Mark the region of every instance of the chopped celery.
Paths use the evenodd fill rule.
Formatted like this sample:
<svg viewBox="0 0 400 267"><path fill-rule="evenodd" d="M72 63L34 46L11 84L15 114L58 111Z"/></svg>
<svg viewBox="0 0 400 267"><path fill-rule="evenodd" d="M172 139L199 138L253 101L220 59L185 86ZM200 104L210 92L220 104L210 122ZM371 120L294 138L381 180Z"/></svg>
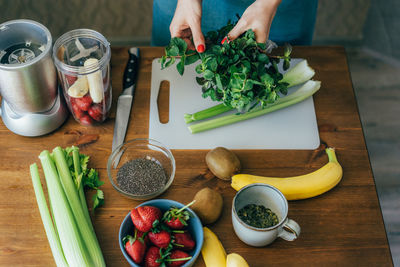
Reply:
<svg viewBox="0 0 400 267"><path fill-rule="evenodd" d="M67 262L64 256L63 250L57 233L54 227L50 214L42 187L39 175L38 168L36 163L30 165L30 172L38 206L41 217L45 230L52 253L57 266L68 266Z"/></svg>
<svg viewBox="0 0 400 267"><path fill-rule="evenodd" d="M191 133L197 133L208 130L231 124L241 121L264 115L269 113L292 105L302 101L313 95L313 94L319 90L320 86L320 81L308 81L300 88L295 92L285 97L278 99L275 103L268 106L264 108L260 107L253 108L253 110L243 114L238 114L228 115L195 124L191 125L188 127Z"/></svg>

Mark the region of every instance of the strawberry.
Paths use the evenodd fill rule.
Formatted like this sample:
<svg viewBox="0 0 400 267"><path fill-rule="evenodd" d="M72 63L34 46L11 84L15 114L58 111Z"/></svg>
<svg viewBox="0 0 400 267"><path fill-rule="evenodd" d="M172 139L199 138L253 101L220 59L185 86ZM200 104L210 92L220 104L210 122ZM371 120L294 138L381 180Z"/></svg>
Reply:
<svg viewBox="0 0 400 267"><path fill-rule="evenodd" d="M169 256L169 259L166 260L167 264L167 266L172 267L182 266L184 264L193 257L190 256L190 255L183 251L179 250L173 250Z"/></svg>
<svg viewBox="0 0 400 267"><path fill-rule="evenodd" d="M133 223L138 230L142 232L147 232L152 228L153 224L156 220L160 220L162 214L160 210L160 209L157 208L152 206L141 206L131 210L131 218Z"/></svg>
<svg viewBox="0 0 400 267"><path fill-rule="evenodd" d="M149 232L148 235L151 242L155 245L160 248L167 248L169 245L171 240L171 236L170 235L167 231L163 230L162 230L158 232Z"/></svg>
<svg viewBox="0 0 400 267"><path fill-rule="evenodd" d="M94 104L96 105L92 105L88 110L88 113L91 117L97 121L103 121L102 106L98 104Z"/></svg>
<svg viewBox="0 0 400 267"><path fill-rule="evenodd" d="M74 98L74 100L79 109L83 110L84 111L88 111L93 101L92 100L89 94L86 94L86 95L80 98Z"/></svg>
<svg viewBox="0 0 400 267"><path fill-rule="evenodd" d="M161 265L162 264L158 262L156 261L161 259L160 250L160 248L153 246L149 248L145 256L145 267L157 267Z"/></svg>
<svg viewBox="0 0 400 267"><path fill-rule="evenodd" d="M168 211L164 213L162 221L163 220L164 221L166 225L173 229L183 229L186 225L187 227L187 221L189 220L190 216L189 212L184 210L195 202L195 200L190 203L182 208L179 209L174 207L170 208Z"/></svg>
<svg viewBox="0 0 400 267"><path fill-rule="evenodd" d="M178 246L181 250L188 251L189 251L193 250L195 246L195 242L192 238L189 232L185 231L183 232L185 233L174 233L173 237L174 239L174 245Z"/></svg>
<svg viewBox="0 0 400 267"><path fill-rule="evenodd" d="M84 115L79 119L81 120L79 120L82 125L84 125L89 126L93 124L93 121L90 116L86 115Z"/></svg>
<svg viewBox="0 0 400 267"><path fill-rule="evenodd" d="M142 262L145 255L146 249L146 244L143 238L138 236L138 232L136 228L134 237L128 235L123 238L123 242L125 243L125 249L135 263L139 264Z"/></svg>
<svg viewBox="0 0 400 267"><path fill-rule="evenodd" d="M73 113L77 119L79 119L85 115L85 112L80 109L79 108L76 103L74 98L71 98L70 100L71 104L71 108Z"/></svg>
<svg viewBox="0 0 400 267"><path fill-rule="evenodd" d="M75 82L77 79L77 77L76 76L64 75L65 78L69 86L72 86Z"/></svg>
<svg viewBox="0 0 400 267"><path fill-rule="evenodd" d="M186 225L186 221L184 218L183 220L179 218L174 218L176 219L170 219L169 221L165 221L165 224L169 226L170 228L175 229L183 229L187 224Z"/></svg>

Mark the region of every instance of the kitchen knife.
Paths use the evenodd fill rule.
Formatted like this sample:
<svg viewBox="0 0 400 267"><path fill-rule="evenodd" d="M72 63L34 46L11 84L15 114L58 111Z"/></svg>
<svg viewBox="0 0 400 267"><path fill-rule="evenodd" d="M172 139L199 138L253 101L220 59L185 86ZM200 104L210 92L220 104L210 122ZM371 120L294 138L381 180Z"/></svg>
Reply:
<svg viewBox="0 0 400 267"><path fill-rule="evenodd" d="M140 54L138 48L133 47L128 50L129 55L129 59L124 71L123 80L123 90L121 94L118 98L116 116L114 128L114 133L113 137L112 150L113 151L124 142L125 137L130 115L131 109L132 104L135 92L136 83L137 75L139 68L139 62ZM119 161L119 157L117 157L115 163L117 165Z"/></svg>

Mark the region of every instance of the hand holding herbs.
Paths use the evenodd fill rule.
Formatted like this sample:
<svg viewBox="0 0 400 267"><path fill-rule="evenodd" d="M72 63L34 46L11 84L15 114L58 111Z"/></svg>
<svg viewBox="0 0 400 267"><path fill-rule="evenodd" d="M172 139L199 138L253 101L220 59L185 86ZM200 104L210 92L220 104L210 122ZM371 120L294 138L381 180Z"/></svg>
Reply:
<svg viewBox="0 0 400 267"><path fill-rule="evenodd" d="M231 110L236 109L237 113L210 120L189 126L189 130L193 133L199 132L259 116L297 103L307 98L316 92L320 86L320 82L314 81L309 81L315 73L308 65L306 60L301 62L284 74L279 71L278 64L283 60L283 69L288 70L290 66L290 55L292 49L290 45L285 46L283 56L274 56L267 54L265 44L256 42L254 31L249 30L240 37L232 41L220 44L223 37L233 28L234 24L229 24L217 31L209 32L206 36L207 50L200 54L195 51L188 50L186 42L179 38L172 38L165 50L165 55L161 59L161 67L166 68L178 61L176 67L179 73L183 76L185 65L194 64L200 58L199 63L195 69L200 76L196 78L197 83L202 86L202 98L209 98L220 103L220 104L193 114L184 114L185 122L189 123L209 118ZM286 97L281 97L288 93L288 88L303 83L307 82L294 93Z"/></svg>
<svg viewBox="0 0 400 267"><path fill-rule="evenodd" d="M39 155L46 181L50 208L48 208L39 175L37 164L35 163L30 166L30 171L34 189L39 209L49 243L57 266L105 266L104 259L92 225L87 206L83 187L89 187L96 190L94 197L93 210L104 202L104 197L103 192L97 188L103 184L99 179L97 171L87 168L89 157L79 153L78 147L72 147L64 149L60 147L56 147L51 155L46 149Z"/></svg>

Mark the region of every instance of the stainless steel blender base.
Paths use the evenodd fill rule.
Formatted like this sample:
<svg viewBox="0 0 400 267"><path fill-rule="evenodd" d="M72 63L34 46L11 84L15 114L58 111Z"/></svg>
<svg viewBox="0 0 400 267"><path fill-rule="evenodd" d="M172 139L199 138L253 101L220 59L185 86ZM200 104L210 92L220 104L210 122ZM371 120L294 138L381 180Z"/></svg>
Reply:
<svg viewBox="0 0 400 267"><path fill-rule="evenodd" d="M29 113L22 115L15 113L4 99L2 99L1 108L1 115L3 122L8 129L13 132L19 135L26 136L30 137L39 136L49 133L55 130L62 125L68 116L69 113L64 101L60 90L57 98L53 106L49 111L41 113Z"/></svg>

